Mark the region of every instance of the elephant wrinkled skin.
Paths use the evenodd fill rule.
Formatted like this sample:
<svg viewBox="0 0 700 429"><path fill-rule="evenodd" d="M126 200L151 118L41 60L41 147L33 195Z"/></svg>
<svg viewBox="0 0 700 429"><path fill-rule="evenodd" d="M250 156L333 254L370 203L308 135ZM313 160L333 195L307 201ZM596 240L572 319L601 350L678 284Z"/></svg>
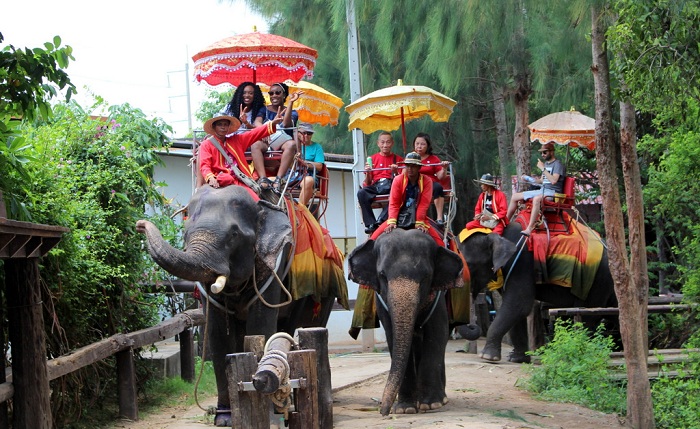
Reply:
<svg viewBox="0 0 700 429"><path fill-rule="evenodd" d="M279 254L290 257L279 259L283 261L291 259L292 231L287 215L275 206L263 200L256 202L242 186L231 186L215 189L207 185L198 189L188 205L189 216L184 233L185 250L176 249L164 240L156 226L145 220L137 221L137 231L146 234L149 252L156 263L171 274L187 280L198 281L207 289L220 277L225 281L225 288L220 294L208 293L214 305L209 306L204 298L207 332L206 354L212 358L217 384L219 409L229 409L230 403L225 367L225 354L242 352L244 335L265 335L267 339L275 332L282 331L293 335L296 327L326 326L335 297L321 298L321 310L311 322L313 303L312 297L306 297L280 308L272 308L258 299L252 278L257 282L257 289L261 289L274 270L283 278L285 263L275 266ZM261 294L265 302L274 305L287 300L278 282L274 280ZM231 426L229 417L216 418L217 426Z"/></svg>
<svg viewBox="0 0 700 429"><path fill-rule="evenodd" d="M613 281L609 269L606 249L604 252L586 301L577 298L570 293L571 288L550 284L536 285L533 254L525 247L517 259L516 244L521 236L521 225L513 221L505 230L502 237L493 233L487 234L475 233L459 244L459 249L466 262L471 278L471 287L473 299L485 289L489 281L494 280L496 271L502 267L504 276L512 269L502 292L503 300L492 323L488 328L486 344L481 354L482 358L489 361L501 361L501 346L504 335L509 332L514 349L509 356L509 361L521 363L530 361L530 357L527 353L529 345L528 340L527 317L531 310L536 299L556 307L603 307L616 306Z"/></svg>
<svg viewBox="0 0 700 429"><path fill-rule="evenodd" d="M381 323L385 330L391 357L391 367L382 398L381 415L388 415L398 392L398 399L394 413L413 413L441 408L447 401L445 390L445 350L449 335L448 317L444 290L462 286L462 261L456 253L438 246L430 236L418 230L405 230L397 228L390 233L381 235L376 241L370 239L354 250L348 258L350 279L370 287L381 297L376 307Z"/></svg>

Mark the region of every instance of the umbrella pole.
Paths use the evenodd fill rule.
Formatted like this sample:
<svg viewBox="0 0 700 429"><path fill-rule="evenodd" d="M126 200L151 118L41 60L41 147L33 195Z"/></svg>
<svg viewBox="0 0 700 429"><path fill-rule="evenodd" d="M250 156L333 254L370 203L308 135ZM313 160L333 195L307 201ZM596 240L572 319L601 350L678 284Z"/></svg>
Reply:
<svg viewBox="0 0 700 429"><path fill-rule="evenodd" d="M401 114L401 127L402 131L403 149L403 154L405 157L406 153L406 136L404 118L404 109L402 106L400 110Z"/></svg>

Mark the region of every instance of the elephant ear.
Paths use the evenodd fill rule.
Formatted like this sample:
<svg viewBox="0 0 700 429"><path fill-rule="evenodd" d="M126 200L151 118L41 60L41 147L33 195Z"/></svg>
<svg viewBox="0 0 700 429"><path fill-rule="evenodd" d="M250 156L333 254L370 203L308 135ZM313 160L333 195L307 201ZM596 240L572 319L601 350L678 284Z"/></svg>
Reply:
<svg viewBox="0 0 700 429"><path fill-rule="evenodd" d="M258 201L257 236L255 248L256 250L256 267L258 261L263 263L270 270L274 270L278 256L285 247L293 242L292 231L288 216L282 209L264 200Z"/></svg>
<svg viewBox="0 0 700 429"><path fill-rule="evenodd" d="M444 247L438 247L435 258L435 264L432 283L432 290L445 290L455 288L463 287L463 279L462 272L464 267L462 260L458 254Z"/></svg>
<svg viewBox="0 0 700 429"><path fill-rule="evenodd" d="M353 250L348 257L348 267L349 269L348 278L356 283L369 286L376 291L379 291L379 281L377 273L377 257L375 251L375 240L368 240Z"/></svg>
<svg viewBox="0 0 700 429"><path fill-rule="evenodd" d="M491 242L493 268L494 272L505 266L509 259L513 256L516 251L516 247L515 244L497 234L492 233L488 234L488 238Z"/></svg>

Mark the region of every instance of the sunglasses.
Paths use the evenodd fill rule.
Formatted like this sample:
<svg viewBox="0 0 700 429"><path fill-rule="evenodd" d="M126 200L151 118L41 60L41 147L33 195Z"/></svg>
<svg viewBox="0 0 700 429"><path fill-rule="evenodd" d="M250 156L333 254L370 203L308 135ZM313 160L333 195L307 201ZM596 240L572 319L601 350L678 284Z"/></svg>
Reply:
<svg viewBox="0 0 700 429"><path fill-rule="evenodd" d="M541 154L546 154L550 152L547 150L543 150L545 151L541 151Z"/></svg>
<svg viewBox="0 0 700 429"><path fill-rule="evenodd" d="M313 135L313 132L308 132L302 131L298 133L301 135L308 136Z"/></svg>
<svg viewBox="0 0 700 429"><path fill-rule="evenodd" d="M268 93L270 96L275 95L279 95L283 94L283 91L279 90L277 91L269 91Z"/></svg>

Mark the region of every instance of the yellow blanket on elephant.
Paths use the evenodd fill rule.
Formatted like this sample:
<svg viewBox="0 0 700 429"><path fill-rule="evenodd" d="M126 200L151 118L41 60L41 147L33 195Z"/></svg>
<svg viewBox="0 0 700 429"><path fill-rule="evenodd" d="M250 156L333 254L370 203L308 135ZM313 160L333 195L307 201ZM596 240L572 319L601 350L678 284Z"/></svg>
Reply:
<svg viewBox="0 0 700 429"><path fill-rule="evenodd" d="M289 275L290 279L290 291L294 300L311 295L318 301L323 297L334 296L342 307L349 310L348 293L343 267L344 256L340 250L335 244L326 229L322 228L316 219L305 206L285 199L296 245L291 268Z"/></svg>
<svg viewBox="0 0 700 429"><path fill-rule="evenodd" d="M453 238L449 243L449 249L460 255L464 265L463 275L464 283L464 287L448 289L446 296L446 301L450 325L456 325L469 323L470 319L470 283L469 272L457 247L456 243ZM365 285L359 285L357 296L353 311L353 316L351 324L351 335L356 339L360 329L374 329L380 327L376 309L376 299L374 290Z"/></svg>

